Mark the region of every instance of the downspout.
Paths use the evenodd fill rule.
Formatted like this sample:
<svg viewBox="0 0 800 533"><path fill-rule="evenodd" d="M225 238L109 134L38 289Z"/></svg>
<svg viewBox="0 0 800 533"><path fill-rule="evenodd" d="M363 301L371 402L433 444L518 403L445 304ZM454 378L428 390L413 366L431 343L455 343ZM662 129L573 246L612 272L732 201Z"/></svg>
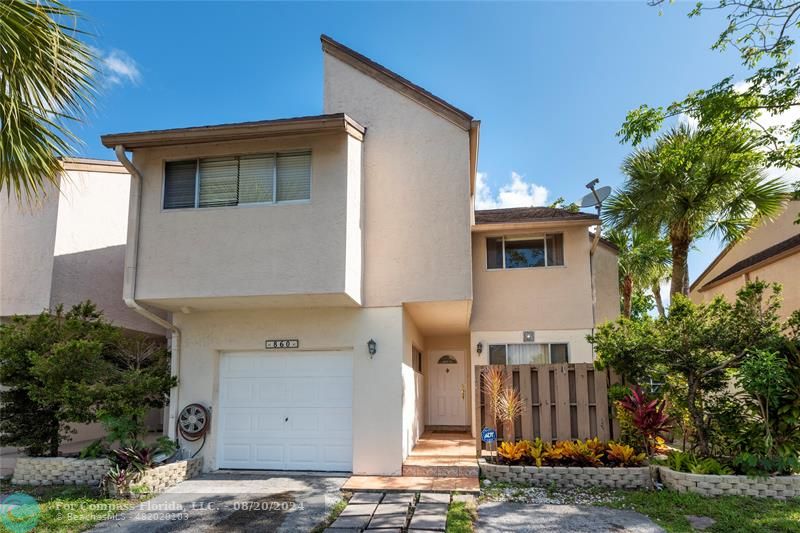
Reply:
<svg viewBox="0 0 800 533"><path fill-rule="evenodd" d="M599 221L595 228L594 238L590 250L590 256L589 260L590 266L591 300L592 308L592 336L595 332L596 322L596 285L593 264L593 260L600 237L600 223ZM594 345L592 345L592 358L595 359L595 354Z"/></svg>
<svg viewBox="0 0 800 533"><path fill-rule="evenodd" d="M153 322L166 329L171 331L171 375L180 376L180 358L181 330L171 322L162 318L139 304L135 299L136 275L137 271L142 181L142 176L140 172L128 158L123 145L117 145L114 150L117 158L120 162L129 172L131 176L131 187L129 207L129 218L123 287L123 300L128 307ZM168 436L172 439L176 439L176 425L178 409L178 386L171 390L169 409Z"/></svg>

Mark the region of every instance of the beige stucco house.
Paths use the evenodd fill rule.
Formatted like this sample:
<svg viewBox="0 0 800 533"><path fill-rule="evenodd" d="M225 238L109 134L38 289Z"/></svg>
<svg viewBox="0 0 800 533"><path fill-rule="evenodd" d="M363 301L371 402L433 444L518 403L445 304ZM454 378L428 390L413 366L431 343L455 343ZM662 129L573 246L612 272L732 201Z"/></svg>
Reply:
<svg viewBox="0 0 800 533"><path fill-rule="evenodd" d="M356 52L323 35L324 90L323 115L245 123L106 135L102 139L132 174L124 290L126 303L172 331L173 369L180 381L171 398L170 431L182 406L196 402L211 408L211 428L201 453L207 470L226 468L351 471L358 474L400 474L403 461L426 426L476 431L472 407L474 366L497 362L590 362L593 356L585 337L596 324L618 314L616 250L591 238L588 229L598 224L597 216L545 208L473 211L480 125L473 117ZM167 322L150 313L170 313Z"/></svg>
<svg viewBox="0 0 800 533"><path fill-rule="evenodd" d="M800 200L792 200L787 203L782 213L772 221L767 221L748 232L742 240L727 247L721 252L690 286L690 299L697 303L708 302L721 295L731 302L736 299L736 293L747 281L756 280L781 283L783 287L781 315L785 318L795 310L800 309L800 225L794 223L800 215Z"/></svg>

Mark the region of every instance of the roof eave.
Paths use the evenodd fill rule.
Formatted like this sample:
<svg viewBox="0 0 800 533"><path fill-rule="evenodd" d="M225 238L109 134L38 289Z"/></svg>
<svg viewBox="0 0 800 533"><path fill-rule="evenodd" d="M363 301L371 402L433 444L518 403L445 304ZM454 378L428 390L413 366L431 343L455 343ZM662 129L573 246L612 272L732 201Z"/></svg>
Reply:
<svg viewBox="0 0 800 533"><path fill-rule="evenodd" d="M557 228L570 227L586 227L596 225L600 223L600 219L559 219L552 218L533 221L496 223L485 223L473 224L471 228L472 232L476 233L521 230L531 229L536 230Z"/></svg>
<svg viewBox="0 0 800 533"><path fill-rule="evenodd" d="M344 113L338 114L233 124L229 124L162 130L104 135L100 139L104 146L111 148L121 145L130 150L153 147L242 140L254 139L278 136L322 134L344 132L359 140L363 140L366 128Z"/></svg>

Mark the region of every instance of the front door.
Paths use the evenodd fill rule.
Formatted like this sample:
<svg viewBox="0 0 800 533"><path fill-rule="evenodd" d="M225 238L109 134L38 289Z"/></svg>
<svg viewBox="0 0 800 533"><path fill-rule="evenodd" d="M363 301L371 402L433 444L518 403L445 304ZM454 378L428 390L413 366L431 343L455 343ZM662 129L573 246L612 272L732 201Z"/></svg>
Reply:
<svg viewBox="0 0 800 533"><path fill-rule="evenodd" d="M429 355L428 406L428 425L437 426L466 426L466 395L465 372L465 355L463 351L432 351Z"/></svg>

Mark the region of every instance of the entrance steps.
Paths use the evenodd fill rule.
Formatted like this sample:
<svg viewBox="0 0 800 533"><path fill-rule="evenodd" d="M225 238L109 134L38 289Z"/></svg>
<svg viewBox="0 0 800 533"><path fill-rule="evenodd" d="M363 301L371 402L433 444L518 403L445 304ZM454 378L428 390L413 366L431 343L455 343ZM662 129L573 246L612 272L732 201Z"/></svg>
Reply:
<svg viewBox="0 0 800 533"><path fill-rule="evenodd" d="M351 476L340 489L351 492L382 492L386 493L409 492L432 492L445 493L456 492L470 494L478 494L480 490L478 477L441 477L419 476Z"/></svg>

